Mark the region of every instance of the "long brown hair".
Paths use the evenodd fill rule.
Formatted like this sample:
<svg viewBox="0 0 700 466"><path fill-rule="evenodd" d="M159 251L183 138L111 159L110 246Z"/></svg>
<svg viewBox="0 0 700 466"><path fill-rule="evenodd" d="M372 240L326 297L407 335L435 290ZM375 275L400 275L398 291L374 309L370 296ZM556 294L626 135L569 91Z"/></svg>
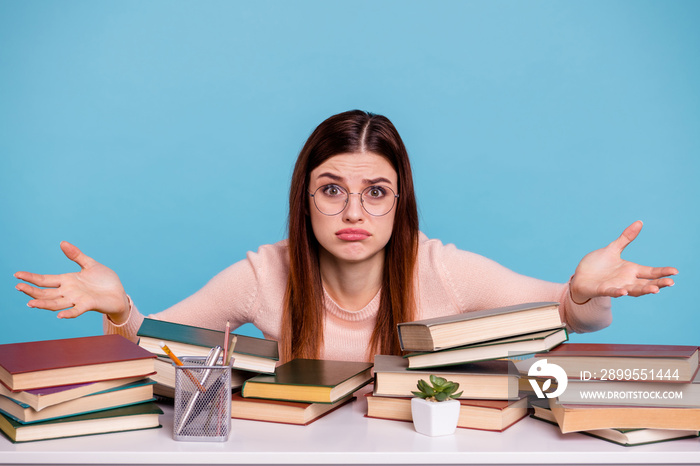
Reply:
<svg viewBox="0 0 700 466"><path fill-rule="evenodd" d="M397 172L399 194L391 237L386 247L379 310L368 350L370 356L377 354L401 354L396 325L401 322L414 320L415 311L414 292L414 275L419 235L418 216L411 169L406 149L395 127L386 117L358 110L336 114L322 122L309 137L297 159L291 181L288 218L290 270L286 291L281 340L282 360L287 361L293 358L318 358L323 344L323 291L319 266L319 245L313 233L308 212L309 206L308 186L310 172L328 159L338 154L366 151L385 157Z"/></svg>

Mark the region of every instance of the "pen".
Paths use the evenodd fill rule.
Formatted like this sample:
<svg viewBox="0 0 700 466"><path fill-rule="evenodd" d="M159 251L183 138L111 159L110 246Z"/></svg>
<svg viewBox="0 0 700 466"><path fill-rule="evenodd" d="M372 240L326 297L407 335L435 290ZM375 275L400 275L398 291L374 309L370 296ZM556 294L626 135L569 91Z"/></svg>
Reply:
<svg viewBox="0 0 700 466"><path fill-rule="evenodd" d="M222 361L223 365L227 365L227 358L229 345L230 333L230 321L226 322L224 339L223 354L224 356Z"/></svg>
<svg viewBox="0 0 700 466"><path fill-rule="evenodd" d="M180 359L173 353L162 340L159 344L166 354L176 365L180 366L184 365ZM200 392L204 392L206 390L193 374L189 370L185 369L184 372L196 386Z"/></svg>

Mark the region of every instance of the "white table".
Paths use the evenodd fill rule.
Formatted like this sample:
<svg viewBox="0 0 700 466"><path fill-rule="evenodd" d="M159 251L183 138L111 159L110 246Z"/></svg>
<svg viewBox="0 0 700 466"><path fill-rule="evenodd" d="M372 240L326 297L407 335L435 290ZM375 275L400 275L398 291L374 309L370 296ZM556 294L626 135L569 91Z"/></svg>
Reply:
<svg viewBox="0 0 700 466"><path fill-rule="evenodd" d="M485 464L700 464L700 439L696 438L634 447L624 447L580 434L561 435L556 427L527 417L502 433L460 429L452 436L430 438L414 432L412 423L365 418L366 400L361 395L357 400L307 426L297 426L251 421L233 420L231 437L228 442L193 443L172 441L172 406L163 405L162 428L157 429L18 444L14 444L0 436L0 464L150 464Z"/></svg>

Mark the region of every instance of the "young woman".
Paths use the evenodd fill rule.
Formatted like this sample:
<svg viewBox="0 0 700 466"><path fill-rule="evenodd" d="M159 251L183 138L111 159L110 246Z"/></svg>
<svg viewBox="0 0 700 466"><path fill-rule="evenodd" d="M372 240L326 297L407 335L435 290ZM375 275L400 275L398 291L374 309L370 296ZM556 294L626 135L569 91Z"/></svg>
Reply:
<svg viewBox="0 0 700 466"><path fill-rule="evenodd" d="M674 267L652 268L621 260L621 251L639 234L642 222L635 222L610 244L583 257L568 283L557 284L519 275L486 258L428 238L420 232L410 164L404 144L392 123L386 117L352 110L329 118L316 128L300 152L291 181L288 240L264 246L218 274L199 291L174 306L150 317L222 330L228 320L235 326L251 322L268 338L279 340L283 361L296 357L372 361L374 354L400 354L396 325L401 322L534 301L558 301L563 319L570 331L585 332L601 329L611 323L610 298L626 295L641 296L673 284ZM89 310L104 313L104 330L134 339L143 317L127 295L115 273L65 241L60 246L67 257L80 265L81 272L58 275L40 275L19 271L15 277L31 284L19 283L16 288L30 296L29 307L59 311L58 318L74 318Z"/></svg>

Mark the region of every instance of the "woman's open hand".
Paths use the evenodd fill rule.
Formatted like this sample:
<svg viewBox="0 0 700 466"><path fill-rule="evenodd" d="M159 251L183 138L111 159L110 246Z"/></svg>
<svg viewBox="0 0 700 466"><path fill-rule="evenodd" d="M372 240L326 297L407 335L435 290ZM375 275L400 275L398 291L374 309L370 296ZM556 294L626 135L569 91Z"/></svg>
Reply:
<svg viewBox="0 0 700 466"><path fill-rule="evenodd" d="M625 229L621 235L607 246L587 254L578 265L570 285L571 296L575 303L582 303L592 298L600 296L618 297L627 295L632 296L641 296L647 294L658 293L661 288L674 285L674 281L668 276L678 274L677 268L669 267L650 267L623 260L621 256L622 251L635 239L641 230L643 225L641 221L637 221Z"/></svg>
<svg viewBox="0 0 700 466"><path fill-rule="evenodd" d="M31 286L26 283L20 283L15 287L32 298L28 303L28 307L59 311L57 318L75 318L90 310L100 312L109 316L114 323L121 324L127 319L130 305L129 301L119 278L114 271L84 254L75 246L67 242L63 241L60 246L65 255L81 267L79 272L56 275L44 275L27 272L18 272L13 276L36 286Z"/></svg>

